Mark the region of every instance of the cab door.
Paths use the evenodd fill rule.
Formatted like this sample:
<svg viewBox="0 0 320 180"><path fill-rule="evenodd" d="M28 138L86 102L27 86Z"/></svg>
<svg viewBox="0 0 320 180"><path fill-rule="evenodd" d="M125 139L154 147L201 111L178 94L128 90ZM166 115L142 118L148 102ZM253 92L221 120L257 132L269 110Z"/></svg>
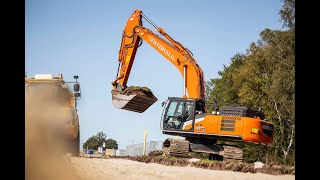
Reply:
<svg viewBox="0 0 320 180"><path fill-rule="evenodd" d="M192 131L193 130L194 118L194 101L190 100L178 99L174 99L170 101L169 101L167 106L165 108L165 113L163 117L163 129L166 130Z"/></svg>
<svg viewBox="0 0 320 180"><path fill-rule="evenodd" d="M195 116L195 102L192 100L185 100L184 105L184 110L182 124L181 126L181 130L186 131L193 131Z"/></svg>

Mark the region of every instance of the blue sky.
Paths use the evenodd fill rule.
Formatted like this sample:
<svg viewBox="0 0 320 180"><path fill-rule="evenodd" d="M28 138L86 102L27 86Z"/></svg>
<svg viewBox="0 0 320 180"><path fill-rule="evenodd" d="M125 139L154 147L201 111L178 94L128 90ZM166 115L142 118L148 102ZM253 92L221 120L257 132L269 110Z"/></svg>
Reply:
<svg viewBox="0 0 320 180"><path fill-rule="evenodd" d="M142 143L145 129L149 130L147 140L161 141L170 136L162 135L160 127L160 119L162 111L161 102L166 100L168 96L182 97L183 91L181 74L164 57L155 51L152 47L145 42L138 50L127 85L148 86L159 100L143 113L138 113L117 109L112 106L111 96L112 82L115 78L118 65L118 55L122 31L129 17L135 9L139 9L158 26L162 28L177 41L192 51L198 63L203 69L205 76L205 80L218 77L218 71L223 69L223 65L228 65L231 57L239 52L244 53L251 43L258 40L260 32L265 28L276 29L282 29L279 13L283 3L279 0L199 0L195 1L189 0L164 0L160 1L142 0L118 0L114 1L98 0L26 0L25 29L25 70L30 78L39 73L58 75L61 71L66 81L73 81L73 75L79 75L79 80L81 84L82 96L78 104L80 123L81 143L99 131L105 132L109 138L117 140L120 148L125 150L125 146L133 143ZM143 19L143 25L155 32L154 28Z"/></svg>

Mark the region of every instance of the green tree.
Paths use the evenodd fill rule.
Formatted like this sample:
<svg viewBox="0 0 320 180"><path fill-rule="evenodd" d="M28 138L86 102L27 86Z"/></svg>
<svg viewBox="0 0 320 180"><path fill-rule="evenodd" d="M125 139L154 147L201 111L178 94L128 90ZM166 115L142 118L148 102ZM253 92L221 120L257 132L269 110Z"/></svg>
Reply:
<svg viewBox="0 0 320 180"><path fill-rule="evenodd" d="M105 142L105 148L108 149L118 149L118 145L116 140L111 139L107 139Z"/></svg>
<svg viewBox="0 0 320 180"><path fill-rule="evenodd" d="M283 21L283 26L286 27L291 28L289 29L294 29L295 25L295 0L280 0L284 3L281 10L280 11L281 20Z"/></svg>
<svg viewBox="0 0 320 180"><path fill-rule="evenodd" d="M218 78L212 79L206 82L206 92L207 96L206 99L206 103L208 106L208 110L211 111L213 110L215 106L235 105L239 103L238 89L234 87L234 80L233 76L238 73L238 69L243 65L244 61L244 55L238 53L231 58L231 62L229 66L224 65L224 69L223 71L219 71L218 73L221 78Z"/></svg>
<svg viewBox="0 0 320 180"><path fill-rule="evenodd" d="M289 29L283 31L266 29L260 33L260 39L256 42L251 43L245 54L237 54L232 58L229 66L224 66L224 70L219 72L219 78L209 80L206 84L207 104L217 104L222 105L241 104L253 108L262 107L268 121L272 121L275 126L274 139L273 143L268 149L250 145L241 145L244 150L244 159L249 162L260 160L267 158L289 164L294 164L295 138L295 33L294 29L295 21L295 0L284 0L284 4L279 13L284 24L283 25Z"/></svg>
<svg viewBox="0 0 320 180"><path fill-rule="evenodd" d="M100 131L101 132L97 132L97 134L89 138L83 145L83 149L89 149L98 150L98 147L102 147L103 145L104 142L105 144L105 148L110 149L118 149L118 145L116 140L111 139L107 139L106 140L107 136L104 132Z"/></svg>
<svg viewBox="0 0 320 180"><path fill-rule="evenodd" d="M101 145L96 138L96 136L93 136L89 138L83 145L83 149L90 149L97 150L100 145Z"/></svg>
<svg viewBox="0 0 320 180"><path fill-rule="evenodd" d="M97 148L102 146L104 141L105 141L107 136L104 132L100 131L101 132L97 132L96 135L91 136L83 145L83 149L90 149L97 150L99 149Z"/></svg>
<svg viewBox="0 0 320 180"><path fill-rule="evenodd" d="M105 143L107 136L104 132L100 131L101 132L97 132L97 134L95 136L96 140L97 140L99 145L103 144L104 141Z"/></svg>

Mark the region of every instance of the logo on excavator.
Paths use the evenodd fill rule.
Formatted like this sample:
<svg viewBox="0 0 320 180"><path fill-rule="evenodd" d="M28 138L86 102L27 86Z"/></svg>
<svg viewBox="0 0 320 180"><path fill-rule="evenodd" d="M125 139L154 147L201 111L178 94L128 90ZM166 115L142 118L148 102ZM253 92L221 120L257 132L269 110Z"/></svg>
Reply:
<svg viewBox="0 0 320 180"><path fill-rule="evenodd" d="M174 55L163 47L161 44L156 41L151 37L149 37L149 41L150 41L159 49L169 57L170 59L174 60Z"/></svg>
<svg viewBox="0 0 320 180"><path fill-rule="evenodd" d="M203 124L196 124L196 125L195 129L200 131L205 132L205 130L206 128L201 125Z"/></svg>

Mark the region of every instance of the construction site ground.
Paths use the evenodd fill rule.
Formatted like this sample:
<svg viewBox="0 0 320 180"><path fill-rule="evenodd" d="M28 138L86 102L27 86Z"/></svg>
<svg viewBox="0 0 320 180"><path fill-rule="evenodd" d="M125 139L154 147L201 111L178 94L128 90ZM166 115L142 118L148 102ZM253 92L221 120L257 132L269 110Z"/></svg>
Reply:
<svg viewBox="0 0 320 180"><path fill-rule="evenodd" d="M230 170L213 170L194 167L190 164L182 164L181 166L173 165L164 165L156 163L149 163L139 162L132 160L120 158L96 158L74 157L70 157L67 161L72 167L74 174L75 172L80 179L97 180L106 179L104 180L113 179L129 179L150 180L167 179L165 180L173 179L177 180L181 179L186 180L202 179L237 180L254 180L258 179L263 180L291 180L296 179L294 175L287 174L283 175L275 175L258 172L259 173L241 172L237 172Z"/></svg>

